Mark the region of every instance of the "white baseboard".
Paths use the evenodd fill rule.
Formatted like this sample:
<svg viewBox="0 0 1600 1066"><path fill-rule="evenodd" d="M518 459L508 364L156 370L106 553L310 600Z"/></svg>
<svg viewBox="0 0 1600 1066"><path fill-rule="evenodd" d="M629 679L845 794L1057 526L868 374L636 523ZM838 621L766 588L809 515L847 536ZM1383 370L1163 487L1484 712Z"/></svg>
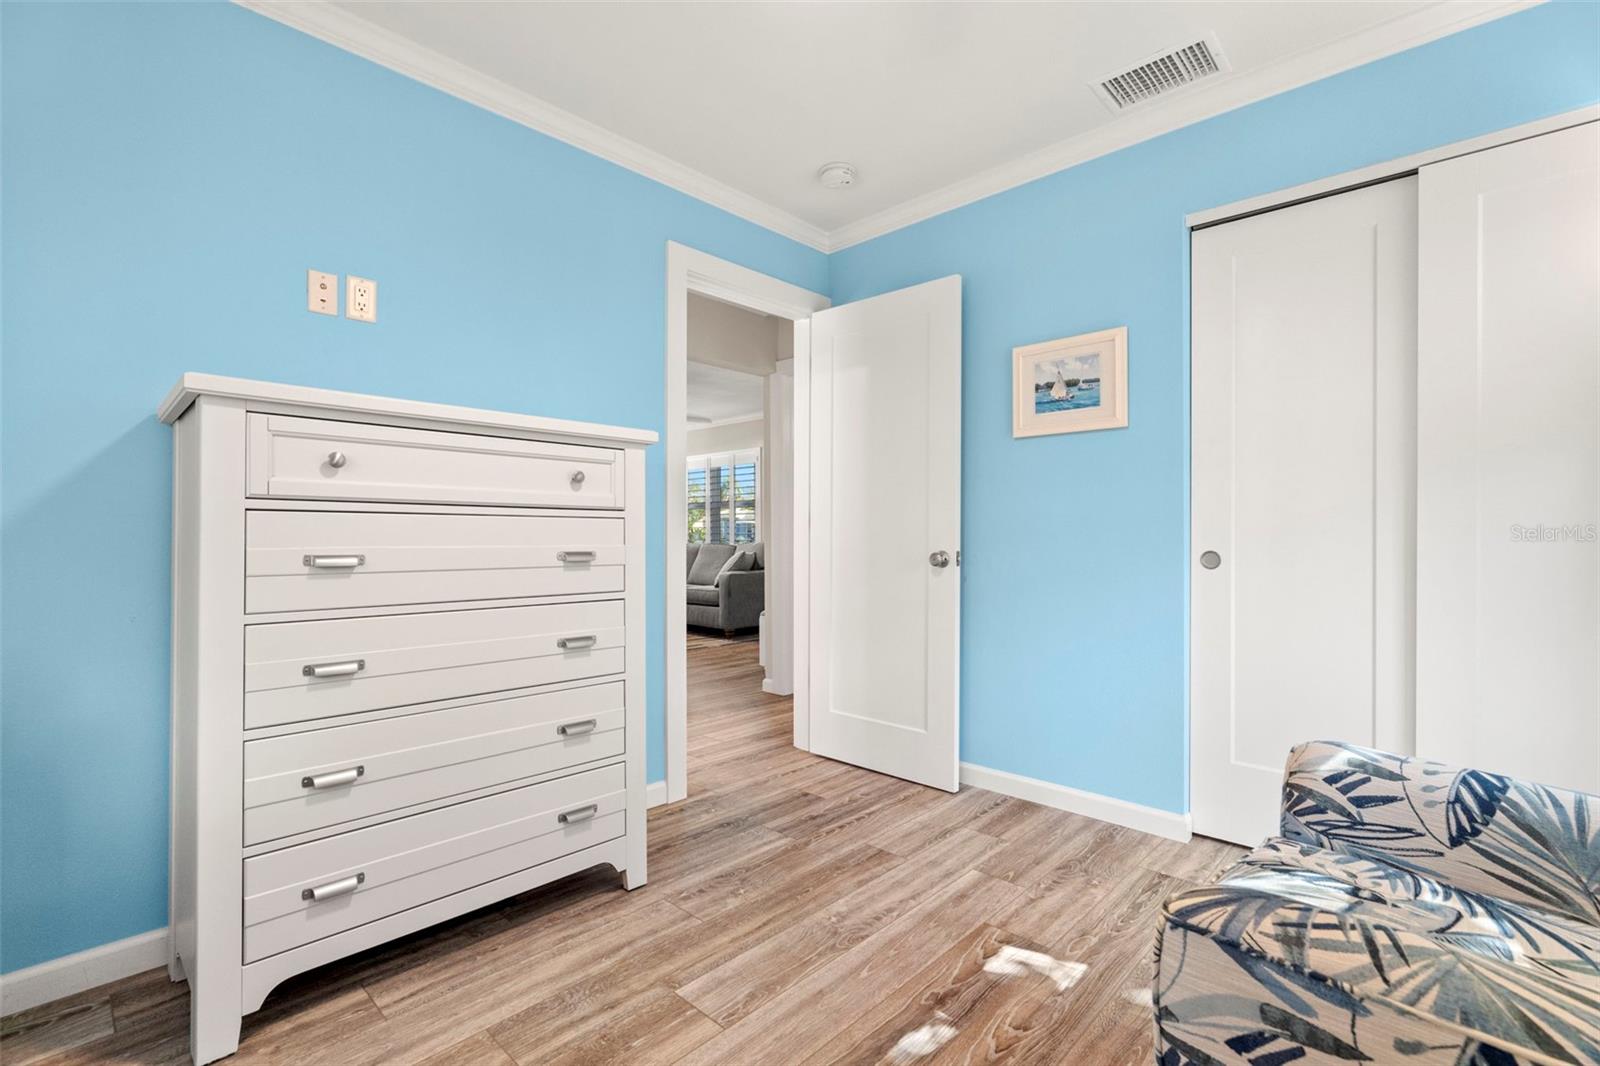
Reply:
<svg viewBox="0 0 1600 1066"><path fill-rule="evenodd" d="M962 783L1115 824L1176 841L1187 842L1192 836L1190 815L1175 813L1008 772L964 762L960 764L959 777Z"/></svg>
<svg viewBox="0 0 1600 1066"><path fill-rule="evenodd" d="M8 1015L167 964L168 929L164 927L23 969L0 975L0 1015Z"/></svg>
<svg viewBox="0 0 1600 1066"><path fill-rule="evenodd" d="M647 783L646 794L646 805L647 809L667 804L667 785L666 780Z"/></svg>
<svg viewBox="0 0 1600 1066"><path fill-rule="evenodd" d="M764 678L761 684L761 688L764 693L781 696L789 696L793 695L793 690L785 691L773 681L769 678Z"/></svg>

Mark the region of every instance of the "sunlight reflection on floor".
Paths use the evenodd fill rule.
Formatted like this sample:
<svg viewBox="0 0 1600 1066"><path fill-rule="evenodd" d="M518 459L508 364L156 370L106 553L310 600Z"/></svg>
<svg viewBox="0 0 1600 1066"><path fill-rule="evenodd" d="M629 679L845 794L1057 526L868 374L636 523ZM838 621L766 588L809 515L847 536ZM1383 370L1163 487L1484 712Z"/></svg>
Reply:
<svg viewBox="0 0 1600 1066"><path fill-rule="evenodd" d="M904 1063L927 1056L935 1052L957 1034L957 1029L938 1020L924 1025L903 1035L892 1048L888 1058L895 1063Z"/></svg>
<svg viewBox="0 0 1600 1066"><path fill-rule="evenodd" d="M1018 975L1031 971L1047 977L1055 983L1058 991L1063 991L1073 986L1086 972L1087 966L1082 963L1059 960L1047 954L1006 944L1000 951L985 962L984 969L988 972L1007 976Z"/></svg>

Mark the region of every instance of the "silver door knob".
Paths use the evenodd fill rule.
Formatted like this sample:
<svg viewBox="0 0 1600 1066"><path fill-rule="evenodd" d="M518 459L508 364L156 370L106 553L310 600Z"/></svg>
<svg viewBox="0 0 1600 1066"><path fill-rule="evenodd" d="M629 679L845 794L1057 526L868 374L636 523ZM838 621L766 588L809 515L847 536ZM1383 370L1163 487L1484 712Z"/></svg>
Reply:
<svg viewBox="0 0 1600 1066"><path fill-rule="evenodd" d="M328 465L336 469L341 468L346 465L347 457L342 451L335 450L329 453L327 460Z"/></svg>
<svg viewBox="0 0 1600 1066"><path fill-rule="evenodd" d="M1200 564L1206 569L1210 570L1218 568L1221 562L1220 554L1215 551L1208 550L1202 553L1200 557Z"/></svg>
<svg viewBox="0 0 1600 1066"><path fill-rule="evenodd" d="M944 568L948 566L950 562L950 556L948 552L941 550L933 552L929 556L929 564L935 568Z"/></svg>

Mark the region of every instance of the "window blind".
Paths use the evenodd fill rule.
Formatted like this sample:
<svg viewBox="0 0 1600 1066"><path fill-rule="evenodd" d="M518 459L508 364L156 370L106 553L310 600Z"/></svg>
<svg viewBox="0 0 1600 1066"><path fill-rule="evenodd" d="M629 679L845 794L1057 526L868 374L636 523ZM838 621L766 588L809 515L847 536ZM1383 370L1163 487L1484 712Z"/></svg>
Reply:
<svg viewBox="0 0 1600 1066"><path fill-rule="evenodd" d="M759 539L758 518L760 484L759 471L760 449L747 451L692 457L687 461L687 508L688 538L689 542L732 543L753 543Z"/></svg>

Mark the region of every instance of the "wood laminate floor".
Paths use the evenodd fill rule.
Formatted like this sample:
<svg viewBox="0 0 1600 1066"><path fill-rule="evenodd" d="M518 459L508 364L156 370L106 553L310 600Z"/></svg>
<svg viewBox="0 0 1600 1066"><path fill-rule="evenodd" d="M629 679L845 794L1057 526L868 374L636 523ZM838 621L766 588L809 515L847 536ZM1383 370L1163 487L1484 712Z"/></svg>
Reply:
<svg viewBox="0 0 1600 1066"><path fill-rule="evenodd" d="M799 752L791 746L790 700L761 694L754 642L693 641L690 677L690 800L650 812L650 884L627 894L609 869L584 874L285 982L245 1024L237 1062L342 1066L384 1063L473 1066L634 1062L766 1066L819 1063L1148 1063L1151 1049L1148 990L1155 916L1163 896L1208 877L1240 852L1200 837L1186 846L972 788L949 795ZM7 1064L187 1062L186 989L154 971L6 1018L0 1025L0 1060Z"/></svg>

